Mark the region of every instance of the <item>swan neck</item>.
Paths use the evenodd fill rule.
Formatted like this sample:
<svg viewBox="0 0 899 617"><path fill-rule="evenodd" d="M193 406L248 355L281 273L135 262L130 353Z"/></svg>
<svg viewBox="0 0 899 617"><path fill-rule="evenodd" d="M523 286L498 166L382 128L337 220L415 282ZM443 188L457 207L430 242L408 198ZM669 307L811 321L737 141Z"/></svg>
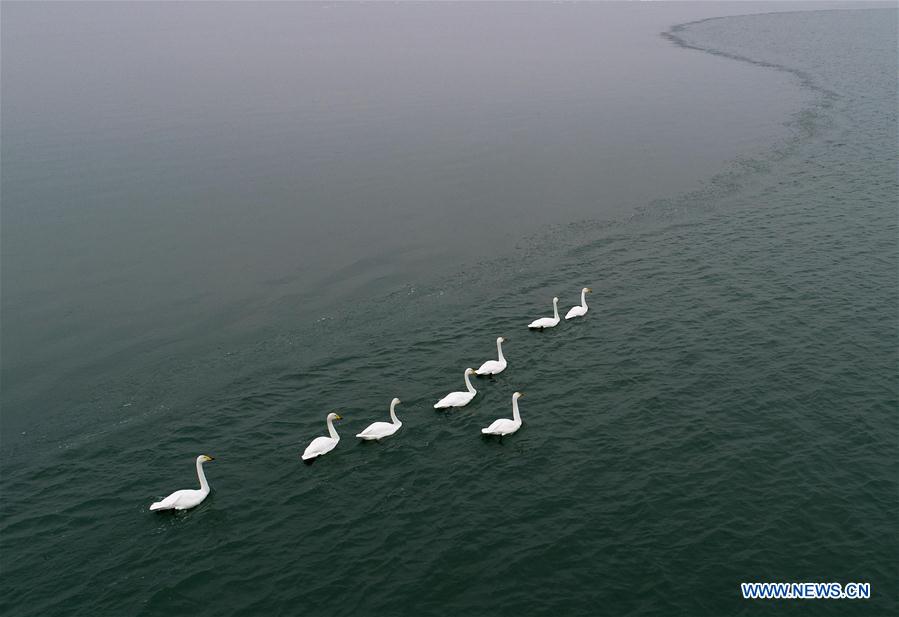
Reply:
<svg viewBox="0 0 899 617"><path fill-rule="evenodd" d="M336 431L333 425L333 420L329 417L327 421L327 426L329 434L332 439L339 440L339 436Z"/></svg>
<svg viewBox="0 0 899 617"><path fill-rule="evenodd" d="M516 397L513 401L513 419L517 422L521 423L521 420L518 403L518 399Z"/></svg>
<svg viewBox="0 0 899 617"><path fill-rule="evenodd" d="M502 350L501 341L497 341L498 360L501 362L504 361L504 358Z"/></svg>
<svg viewBox="0 0 899 617"><path fill-rule="evenodd" d="M581 306L586 309L587 308L586 297L586 293L587 292L583 291L582 292Z"/></svg>
<svg viewBox="0 0 899 617"><path fill-rule="evenodd" d="M468 372L466 372L464 376L467 389L470 393L476 393L476 389L473 386L470 381L470 377Z"/></svg>
<svg viewBox="0 0 899 617"><path fill-rule="evenodd" d="M196 463L197 473L201 490L205 492L209 492L210 488L204 472L203 466L203 462L198 459Z"/></svg>
<svg viewBox="0 0 899 617"><path fill-rule="evenodd" d="M554 308L554 319L559 321L558 304L555 300L553 304Z"/></svg>
<svg viewBox="0 0 899 617"><path fill-rule="evenodd" d="M399 424L400 422L395 412L396 403L392 401L390 408L390 416L393 424Z"/></svg>

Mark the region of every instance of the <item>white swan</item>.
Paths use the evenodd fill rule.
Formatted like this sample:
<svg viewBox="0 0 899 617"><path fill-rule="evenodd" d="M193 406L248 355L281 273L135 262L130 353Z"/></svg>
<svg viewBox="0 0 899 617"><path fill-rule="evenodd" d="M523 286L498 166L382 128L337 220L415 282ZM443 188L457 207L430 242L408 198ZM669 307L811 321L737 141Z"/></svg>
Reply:
<svg viewBox="0 0 899 617"><path fill-rule="evenodd" d="M200 485L200 489L187 489L175 491L163 500L151 504L149 509L152 511L163 510L184 510L192 508L203 502L210 492L210 487L206 479L202 466L205 462L214 460L213 456L201 455L196 458L196 469Z"/></svg>
<svg viewBox="0 0 899 617"><path fill-rule="evenodd" d="M512 397L513 419L503 418L495 420L489 427L482 429L482 433L486 435L495 435L502 436L514 433L521 427L522 423L518 406L518 399L522 397L523 393L519 392L515 392Z"/></svg>
<svg viewBox="0 0 899 617"><path fill-rule="evenodd" d="M336 447L340 439L333 425L333 421L343 419L336 413L332 412L327 415L326 422L329 434L328 437L321 436L314 439L305 450L301 458L305 461L312 460L329 452Z"/></svg>
<svg viewBox="0 0 899 617"><path fill-rule="evenodd" d="M573 307L569 310L565 317L566 320L575 317L579 317L585 315L588 310L585 294L588 293L592 293L592 288L584 287L581 293L581 304Z"/></svg>
<svg viewBox="0 0 899 617"><path fill-rule="evenodd" d="M495 375L500 373L507 368L507 362L503 355L501 344L506 340L502 337L497 337L496 342L497 346L498 360L492 360L484 362L476 372L479 375Z"/></svg>
<svg viewBox="0 0 899 617"><path fill-rule="evenodd" d="M468 376L476 373L473 368L467 368L464 373L464 377L467 388L467 391L462 391L452 392L444 397L434 405L434 409L456 407L462 407L468 404L474 397L477 393L476 389L472 386Z"/></svg>
<svg viewBox="0 0 899 617"><path fill-rule="evenodd" d="M390 415L393 422L377 422L373 423L356 436L364 440L378 440L392 435L398 431L402 425L402 423L395 414L395 406L401 402L399 398L393 398L390 405Z"/></svg>
<svg viewBox="0 0 899 617"><path fill-rule="evenodd" d="M554 317L550 318L544 318L538 319L529 324L528 328L535 329L541 329L555 327L560 321L558 310L558 297L553 298Z"/></svg>

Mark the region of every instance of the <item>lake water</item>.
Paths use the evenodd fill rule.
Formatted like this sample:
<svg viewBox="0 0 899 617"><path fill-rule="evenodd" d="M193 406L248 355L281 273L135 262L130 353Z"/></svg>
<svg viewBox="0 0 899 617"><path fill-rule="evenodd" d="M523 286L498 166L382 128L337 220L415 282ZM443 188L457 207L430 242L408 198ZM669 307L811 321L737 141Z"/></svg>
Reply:
<svg viewBox="0 0 899 617"><path fill-rule="evenodd" d="M897 50L895 8L782 12L809 4L336 5L301 4L98 5L80 3L3 6L2 223L2 493L0 610L7 615L305 614L350 615L538 614L731 615L767 610L739 599L740 581L871 581L872 600L815 603L816 614L891 614L899 610L897 355ZM437 414L432 402L462 385L461 371L490 357L501 334L511 366L463 410ZM194 483L192 459L204 451L218 458L206 468L214 492L201 507L175 516L148 513L149 502ZM541 334L526 331L529 320L548 314L553 294L567 310L584 284L595 289L587 318ZM335 407L344 417L338 449L309 468L297 458ZM385 415L390 398L401 397L402 433L381 444L357 444L352 435ZM481 439L479 428L509 412L509 396L522 389L523 430L500 443ZM659 36L675 24L739 13L765 13L701 21ZM776 605L781 613L805 610L797 602Z"/></svg>

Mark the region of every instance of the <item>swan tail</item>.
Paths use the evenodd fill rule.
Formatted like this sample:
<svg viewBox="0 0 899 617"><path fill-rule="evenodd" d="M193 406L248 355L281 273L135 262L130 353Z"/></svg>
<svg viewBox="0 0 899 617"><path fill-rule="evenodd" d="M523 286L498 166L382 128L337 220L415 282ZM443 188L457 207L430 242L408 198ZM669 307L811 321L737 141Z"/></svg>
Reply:
<svg viewBox="0 0 899 617"><path fill-rule="evenodd" d="M161 510L166 510L171 509L175 507L178 501L180 491L176 491L176 492L172 494L160 501L155 502L148 508L152 511Z"/></svg>

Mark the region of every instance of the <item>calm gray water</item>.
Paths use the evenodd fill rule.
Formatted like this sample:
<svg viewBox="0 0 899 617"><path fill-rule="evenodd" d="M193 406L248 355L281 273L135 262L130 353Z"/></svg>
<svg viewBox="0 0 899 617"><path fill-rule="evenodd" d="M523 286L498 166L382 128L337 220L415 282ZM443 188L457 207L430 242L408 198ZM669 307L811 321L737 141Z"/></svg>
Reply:
<svg viewBox="0 0 899 617"><path fill-rule="evenodd" d="M8 615L307 614L319 615L534 614L732 615L771 612L771 604L740 601L739 581L870 581L874 596L866 602L776 602L778 613L888 615L899 610L897 355L897 13L894 8L771 14L708 20L658 36L673 24L766 7L715 5L326 6L322 5L3 5L2 492L0 611ZM461 369L488 358L501 333L511 365L464 410L437 414L429 405L461 382ZM206 467L214 493L197 510L173 516L148 513L149 502L194 482L191 459L203 451L218 457ZM567 309L583 284L596 290L587 319L540 334L525 329L557 293ZM344 415L339 449L309 468L297 458L333 407ZM478 429L507 411L512 390L524 389L522 431L500 443L481 439ZM392 396L401 397L402 433L382 444L356 444L351 435L384 417Z"/></svg>

